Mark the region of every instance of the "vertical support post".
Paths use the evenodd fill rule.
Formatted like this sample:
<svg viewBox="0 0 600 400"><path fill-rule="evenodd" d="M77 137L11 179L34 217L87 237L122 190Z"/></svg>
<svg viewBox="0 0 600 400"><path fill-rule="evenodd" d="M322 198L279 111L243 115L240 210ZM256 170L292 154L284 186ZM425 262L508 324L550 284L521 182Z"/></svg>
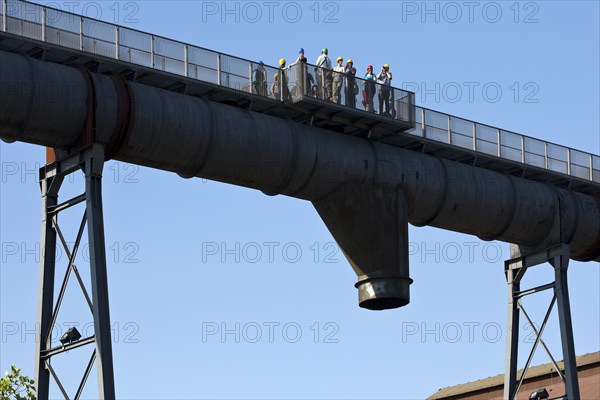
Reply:
<svg viewBox="0 0 600 400"><path fill-rule="evenodd" d="M515 294L520 291L520 280L521 276L507 260L505 268L506 277L508 285L508 307L507 330L506 352L504 386L504 400L512 400L515 394L517 383L518 342L519 338L519 308L518 301L515 297ZM519 275L517 280L515 275Z"/></svg>
<svg viewBox="0 0 600 400"><path fill-rule="evenodd" d="M47 11L46 7L42 7L41 22L41 39L44 43L46 40L46 22L47 18L46 15Z"/></svg>
<svg viewBox="0 0 600 400"><path fill-rule="evenodd" d="M49 398L50 373L41 354L51 347L51 324L54 306L54 284L56 253L56 245L57 233L53 226L53 216L49 211L58 204L58 191L63 181L63 177L52 177L40 176L40 182L42 197L42 211L41 244L44 251L40 264L38 297L37 322L39 327L36 334L35 374L36 394L39 399Z"/></svg>
<svg viewBox="0 0 600 400"><path fill-rule="evenodd" d="M79 38L80 44L79 42L80 47L80 51L83 51L84 49L84 18L82 15L79 20L80 34Z"/></svg>
<svg viewBox="0 0 600 400"><path fill-rule="evenodd" d="M521 136L521 161L524 165L526 160L525 153L525 138L522 134Z"/></svg>
<svg viewBox="0 0 600 400"><path fill-rule="evenodd" d="M589 157L589 163L590 167L589 171L590 173L589 178L590 176L590 181L593 181L593 168L594 170L593 163L593 156L590 152Z"/></svg>
<svg viewBox="0 0 600 400"><path fill-rule="evenodd" d="M217 85L221 86L221 55L219 52L217 55Z"/></svg>
<svg viewBox="0 0 600 400"><path fill-rule="evenodd" d="M284 82L283 69L280 68L279 71L279 81L280 97L280 101L282 101L283 102L285 100L284 95L283 88Z"/></svg>
<svg viewBox="0 0 600 400"><path fill-rule="evenodd" d="M448 144L452 144L451 127L451 116L448 116Z"/></svg>
<svg viewBox="0 0 600 400"><path fill-rule="evenodd" d="M103 219L102 196L102 172L104 161L103 147L95 144L92 149L92 154L85 164L86 196L86 209L88 225L88 232L92 291L98 377L99 381L99 397L103 399L115 399L114 378L108 292L107 273Z"/></svg>
<svg viewBox="0 0 600 400"><path fill-rule="evenodd" d="M249 70L249 90L248 88L249 93L253 93L253 83L252 79L253 71L253 67L252 62L248 62ZM260 93L254 93L258 95Z"/></svg>
<svg viewBox="0 0 600 400"><path fill-rule="evenodd" d="M567 174L570 175L571 175L571 148L568 148L567 151Z"/></svg>
<svg viewBox="0 0 600 400"><path fill-rule="evenodd" d="M150 46L151 44L150 51L150 64L151 68L155 68L155 38L153 34L151 37L151 41Z"/></svg>
<svg viewBox="0 0 600 400"><path fill-rule="evenodd" d="M548 144L546 141L544 144L544 168L547 169L548 169L549 162L548 161Z"/></svg>
<svg viewBox="0 0 600 400"><path fill-rule="evenodd" d="M562 254L557 255L550 261L555 270L555 284L554 291L557 298L558 314L561 336L561 341L564 363L565 388L568 399L579 399L580 397L573 335L571 314L567 280L567 272L569 260L568 246L563 245L563 250Z"/></svg>
<svg viewBox="0 0 600 400"><path fill-rule="evenodd" d="M474 122L472 122L473 128L473 150L476 151L477 151L477 138L476 123Z"/></svg>
<svg viewBox="0 0 600 400"><path fill-rule="evenodd" d="M426 113L424 108L421 108L422 120L422 137L426 137L426 123L425 116L426 118Z"/></svg>
<svg viewBox="0 0 600 400"><path fill-rule="evenodd" d="M7 32L7 1L9 0L2 0L2 8L3 12L2 16L3 20L3 31L6 32Z"/></svg>
<svg viewBox="0 0 600 400"><path fill-rule="evenodd" d="M184 47L184 76L187 77L189 76L188 67L189 63L188 61L189 53L189 49L187 44L185 44Z"/></svg>
<svg viewBox="0 0 600 400"><path fill-rule="evenodd" d="M500 159L502 157L501 146L501 133L500 129L497 129L497 155Z"/></svg>
<svg viewBox="0 0 600 400"><path fill-rule="evenodd" d="M118 60L119 60L120 46L120 30L119 26L115 26L115 59Z"/></svg>

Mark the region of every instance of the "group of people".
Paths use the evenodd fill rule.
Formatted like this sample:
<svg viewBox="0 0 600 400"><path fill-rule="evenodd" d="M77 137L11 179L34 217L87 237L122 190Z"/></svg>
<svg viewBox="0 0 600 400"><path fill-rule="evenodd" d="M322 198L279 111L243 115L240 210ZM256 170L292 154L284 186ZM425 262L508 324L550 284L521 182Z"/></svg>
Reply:
<svg viewBox="0 0 600 400"><path fill-rule="evenodd" d="M359 86L356 76L357 71L352 59L348 59L344 67L344 60L341 56L336 59L336 66L332 68L332 63L328 55L328 48L323 48L320 55L316 61L314 70L316 78L310 73L307 67L307 59L304 54L304 49L300 47L297 59L289 66L284 58L279 59L279 72L275 74L269 93L274 98L288 101L291 97L288 72L293 67L297 68L295 90L305 96L311 96L339 104L342 102L342 92L347 107L356 108L356 96L359 92ZM391 86L392 76L388 64L384 64L380 72L375 76L372 64L368 66L362 82L362 105L366 111L375 112L374 105L374 99L378 83L379 113L383 115L394 116L393 97L393 91ZM267 97L267 75L262 60L254 71L252 79L253 90L259 95Z"/></svg>

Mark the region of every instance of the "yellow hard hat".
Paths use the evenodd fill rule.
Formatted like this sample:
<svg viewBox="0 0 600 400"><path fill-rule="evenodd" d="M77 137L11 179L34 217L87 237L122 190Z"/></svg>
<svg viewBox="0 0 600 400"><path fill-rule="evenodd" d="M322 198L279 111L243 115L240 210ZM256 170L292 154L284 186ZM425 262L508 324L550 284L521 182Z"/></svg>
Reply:
<svg viewBox="0 0 600 400"><path fill-rule="evenodd" d="M286 61L285 58L281 58L279 61L279 65L281 66L285 65Z"/></svg>
<svg viewBox="0 0 600 400"><path fill-rule="evenodd" d="M274 73L274 77L275 79L278 78L279 74L277 72L275 75Z"/></svg>
<svg viewBox="0 0 600 400"><path fill-rule="evenodd" d="M353 60L352 59L348 59L347 62L348 63L352 63L353 65Z"/></svg>
<svg viewBox="0 0 600 400"><path fill-rule="evenodd" d="M383 68L388 68L389 70L389 63L388 65L387 63L383 65Z"/></svg>
<svg viewBox="0 0 600 400"><path fill-rule="evenodd" d="M337 59L337 61L343 61L343 57L339 56Z"/></svg>

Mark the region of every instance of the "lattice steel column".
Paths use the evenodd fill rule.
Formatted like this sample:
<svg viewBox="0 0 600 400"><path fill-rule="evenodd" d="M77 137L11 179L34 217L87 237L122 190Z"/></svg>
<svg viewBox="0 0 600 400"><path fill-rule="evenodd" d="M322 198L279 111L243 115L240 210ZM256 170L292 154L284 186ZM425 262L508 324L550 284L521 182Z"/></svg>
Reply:
<svg viewBox="0 0 600 400"><path fill-rule="evenodd" d="M516 399L537 348L541 344L551 361L555 370L562 380L565 386L566 398L570 400L580 400L575 352L567 282L567 271L570 254L569 246L563 244L539 253L512 259L505 262L505 270L509 294L507 330L507 340L504 391L504 400L511 400ZM555 303L558 303L558 314L564 364L564 374L560 368L542 338L543 333ZM521 297L552 289L554 294L539 330L535 326L521 303ZM519 327L519 321L521 312L531 326L536 338L521 375L517 378ZM554 282L521 291L521 281L528 268L549 262L554 268Z"/></svg>
<svg viewBox="0 0 600 400"><path fill-rule="evenodd" d="M95 347L88 362L74 399L79 399L95 362L98 373L99 399L115 399L114 378L108 294L107 273L103 220L101 183L104 160L104 148L99 145L92 145L82 149L79 153L47 165L40 170L40 181L43 202L42 219L42 240L44 252L40 267L39 301L37 322L39 327L36 345L36 382L38 398L45 399L49 397L50 378L52 377L65 398L70 398L51 364L51 357L95 342ZM51 333L56 321L71 273L75 276L94 319L94 335L86 338L77 338L58 347L51 348L52 339ZM86 206L74 245L70 249L58 224L58 214L85 201ZM76 266L75 261L86 225L88 229L92 296L90 297ZM85 174L85 193L58 204L59 189L65 177L82 169ZM54 283L57 239L61 242L68 259L68 266L55 304L54 301Z"/></svg>

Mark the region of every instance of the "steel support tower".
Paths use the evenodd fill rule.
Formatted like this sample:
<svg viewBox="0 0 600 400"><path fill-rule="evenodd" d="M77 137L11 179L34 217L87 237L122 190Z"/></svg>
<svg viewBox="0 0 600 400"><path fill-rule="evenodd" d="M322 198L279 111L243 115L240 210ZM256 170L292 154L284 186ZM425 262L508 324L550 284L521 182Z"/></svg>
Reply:
<svg viewBox="0 0 600 400"><path fill-rule="evenodd" d="M39 328L36 339L35 379L38 399L49 399L50 378L53 378L65 399L79 399L95 362L98 373L99 399L115 399L114 379L107 279L107 268L103 220L102 195L102 173L104 161L104 150L102 146L94 144L83 149L71 156L51 163L40 169L40 182L42 198L42 219L41 242L45 251L40 263L39 290L39 299L37 321ZM58 347L52 347L52 330L56 323L57 318L71 273L75 276L93 316L94 324L94 335L73 341ZM96 345L91 355L76 393L71 398L65 389L51 363L51 358L65 352L92 343ZM85 201L85 208L73 247L69 247L58 222L58 215L70 208ZM80 170L85 174L85 193L61 203L58 202L60 190L65 177ZM75 261L86 225L88 230L90 271L91 275L91 297L89 294L78 270ZM68 263L56 302L54 300L54 290L56 270L56 250L58 238L68 258Z"/></svg>
<svg viewBox="0 0 600 400"><path fill-rule="evenodd" d="M516 399L537 348L541 344L550 359L555 370L565 384L566 400L580 400L577 371L576 358L568 289L567 274L570 250L568 245L563 244L549 249L547 251L511 259L505 262L505 272L508 285L508 308L506 358L504 389L504 400L511 400ZM563 357L564 361L564 370L563 372L542 338L543 333L555 304L557 304ZM547 290L553 290L553 296L542 323L538 330L523 306L521 299L527 296ZM517 377L519 346L519 323L521 312L533 331L536 338L521 374ZM521 281L529 268L548 262L554 269L554 282L527 289L521 289Z"/></svg>

